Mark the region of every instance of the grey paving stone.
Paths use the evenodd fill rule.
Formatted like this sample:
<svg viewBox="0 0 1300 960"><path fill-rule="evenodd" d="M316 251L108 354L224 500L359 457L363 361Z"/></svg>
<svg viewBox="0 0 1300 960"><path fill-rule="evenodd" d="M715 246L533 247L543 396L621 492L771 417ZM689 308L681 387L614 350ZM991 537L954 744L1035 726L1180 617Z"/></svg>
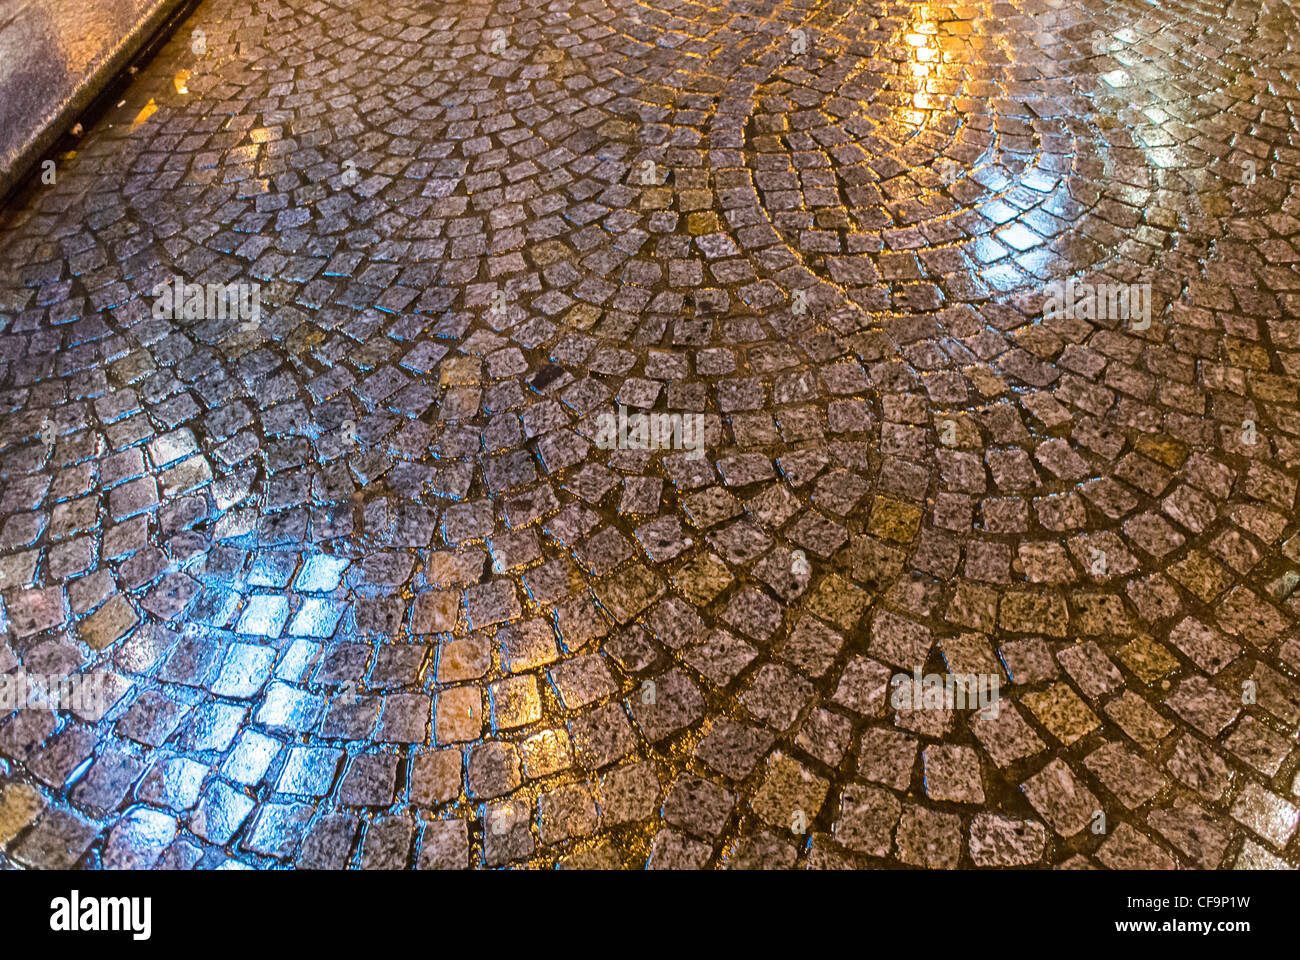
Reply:
<svg viewBox="0 0 1300 960"><path fill-rule="evenodd" d="M125 100L158 107L132 124L92 119L44 180L10 196L0 258L0 670L109 675L104 703L0 718L4 776L41 791L3 793L4 856L19 866L244 867L1101 867L1297 865L1292 738L1300 719L1296 509L1300 464L1293 140L1299 91L1285 64L1295 11L1160 6L1119 31L1106 10L977 2L924 20L851 3L831 17L797 4L551 9L284 1L273 11L201 2L187 19L211 44L201 63L181 30L126 82ZM910 701L927 674L997 679L997 709ZM258 293L257 322L207 309L207 284ZM1141 290L1151 319L1109 315L1114 284ZM179 279L205 302L170 314L158 285ZM1103 294L1057 314L1053 293L1071 281ZM618 432L619 412L649 416L645 438ZM507 31L507 53L488 50L482 24ZM1118 37L1105 55L1090 52L1093 29ZM809 30L809 51L788 53L795 29Z"/></svg>

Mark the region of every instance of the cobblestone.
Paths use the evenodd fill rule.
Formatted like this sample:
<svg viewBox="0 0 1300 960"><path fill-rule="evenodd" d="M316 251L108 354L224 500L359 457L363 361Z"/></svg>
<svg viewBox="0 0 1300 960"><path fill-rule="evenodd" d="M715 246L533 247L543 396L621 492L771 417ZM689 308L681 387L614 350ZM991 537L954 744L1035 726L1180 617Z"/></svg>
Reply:
<svg viewBox="0 0 1300 960"><path fill-rule="evenodd" d="M644 3L616 0L392 6L368 0L203 1L45 183L33 181L4 211L0 261L0 665L6 675L112 675L99 708L0 710L0 866L407 868L526 867L1300 867L1299 641L1300 333L1297 323L1296 15L1288 4L1093 8L1077 3ZM1051 283L1143 287L1150 320L1087 309L1050 312ZM157 307L176 276L186 285L258 285L257 316ZM953 703L928 678L996 679L997 709ZM665 425L668 449L635 440L638 411ZM609 443L622 409L633 426Z"/></svg>

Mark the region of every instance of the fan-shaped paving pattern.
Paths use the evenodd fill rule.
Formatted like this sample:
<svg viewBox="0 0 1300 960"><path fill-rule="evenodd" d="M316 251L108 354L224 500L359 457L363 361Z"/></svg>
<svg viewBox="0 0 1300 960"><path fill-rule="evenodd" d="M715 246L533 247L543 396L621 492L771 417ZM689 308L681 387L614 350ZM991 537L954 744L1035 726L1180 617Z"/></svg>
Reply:
<svg viewBox="0 0 1300 960"><path fill-rule="evenodd" d="M46 187L35 185L6 213L0 344L0 588L8 630L0 667L40 674L112 671L115 703L104 715L26 710L0 720L2 858L24 865L626 865L1272 865L1295 861L1296 599L1296 390L1293 13L1285 4L1179 4L539 3L412 5L294 1L204 4ZM1154 285L1152 327L1041 318L1043 284L1061 277ZM1004 698L998 716L894 709L885 682L913 670L998 674ZM707 456L598 448L599 416L625 408L705 416ZM154 285L178 274L191 283L260 282L262 322L153 319Z"/></svg>

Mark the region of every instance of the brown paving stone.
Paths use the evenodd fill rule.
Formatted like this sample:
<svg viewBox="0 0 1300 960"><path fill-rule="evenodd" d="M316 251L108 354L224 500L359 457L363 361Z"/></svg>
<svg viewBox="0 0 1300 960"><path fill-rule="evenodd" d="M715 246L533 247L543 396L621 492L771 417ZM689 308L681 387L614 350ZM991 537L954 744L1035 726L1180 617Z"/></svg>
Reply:
<svg viewBox="0 0 1300 960"><path fill-rule="evenodd" d="M159 108L135 125L93 120L51 184L32 181L8 199L0 254L0 622L3 671L111 670L110 704L0 719L4 776L42 788L38 811L12 800L9 866L103 866L623 867L1046 866L1295 866L1292 744L1299 719L1295 510L1300 449L1288 427L1298 408L1290 130L1300 92L1283 67L1294 10L1241 8L1228 18L1176 2L1128 24L1121 86L1080 47L1105 11L977 2L926 24L851 3L830 18L796 4L564 9L283 2L275 15L204 0L189 17L223 53L198 69L183 29L128 81L124 96ZM998 711L891 704L891 677L914 669L998 677ZM1089 310L1044 317L1049 280L1150 283L1151 328ZM261 318L154 316L154 284L178 275L188 284L259 285ZM664 450L601 440L602 415L703 415ZM913 62L896 51L936 52L919 101ZM132 790L188 814L126 811ZM1076 840L1102 804L1110 804L1105 838ZM507 53L488 51L478 21L506 29ZM812 49L791 62L783 45L810 24ZM1259 167L1253 187L1237 182L1244 155Z"/></svg>

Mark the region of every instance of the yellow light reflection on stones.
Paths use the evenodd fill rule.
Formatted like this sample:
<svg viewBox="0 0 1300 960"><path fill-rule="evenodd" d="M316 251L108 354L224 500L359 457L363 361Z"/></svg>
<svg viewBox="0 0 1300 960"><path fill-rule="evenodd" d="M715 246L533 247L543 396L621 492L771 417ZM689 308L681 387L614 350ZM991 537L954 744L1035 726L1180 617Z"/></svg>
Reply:
<svg viewBox="0 0 1300 960"><path fill-rule="evenodd" d="M133 129L142 125L158 110L158 106L153 98L150 99L137 115L132 122Z"/></svg>
<svg viewBox="0 0 1300 960"><path fill-rule="evenodd" d="M178 94L189 94L188 81L191 75L190 71L182 69L175 74L174 81L174 86Z"/></svg>
<svg viewBox="0 0 1300 960"><path fill-rule="evenodd" d="M937 76L937 66L942 60L941 51L937 43L938 30L933 9L927 5L920 5L913 11L913 19L906 29L903 39L908 56L908 61L905 67L916 86L912 96L912 109L902 111L899 116L901 122L924 128L941 106L931 94L930 81Z"/></svg>

